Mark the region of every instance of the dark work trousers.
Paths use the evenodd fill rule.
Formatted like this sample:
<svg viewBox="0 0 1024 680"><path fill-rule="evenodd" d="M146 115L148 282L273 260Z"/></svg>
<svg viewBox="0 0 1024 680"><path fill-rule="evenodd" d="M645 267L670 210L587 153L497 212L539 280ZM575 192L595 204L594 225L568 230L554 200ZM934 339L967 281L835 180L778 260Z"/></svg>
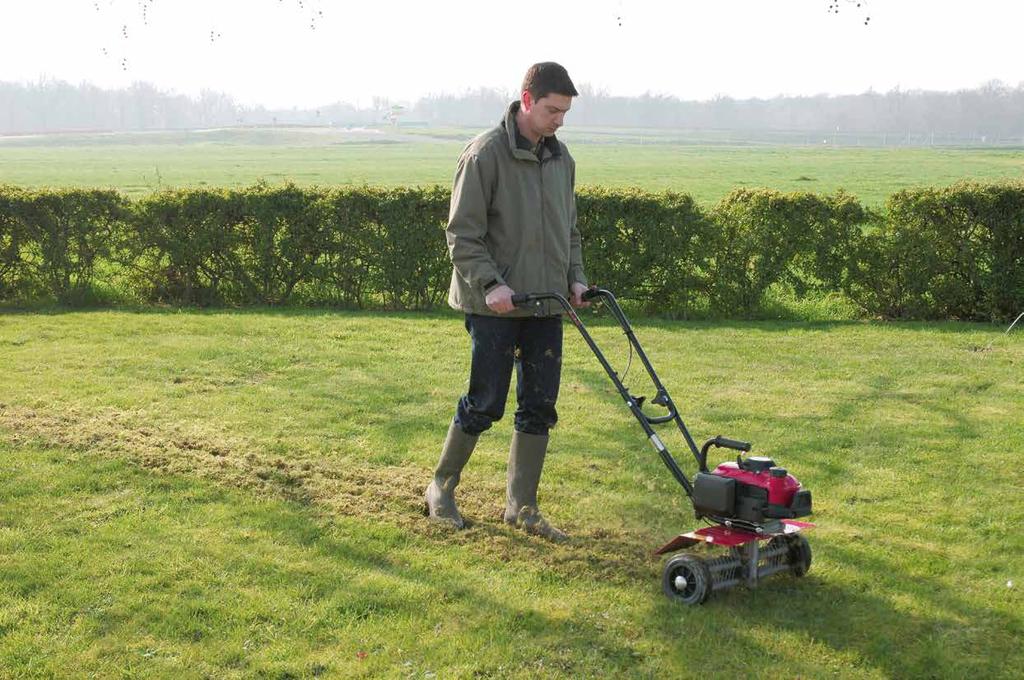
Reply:
<svg viewBox="0 0 1024 680"><path fill-rule="evenodd" d="M515 429L523 433L544 435L557 421L556 404L560 383L563 332L561 317L502 317L468 314L464 323L472 342L471 368L468 393L459 400L455 421L466 434L479 435L504 415L513 366L517 375Z"/></svg>

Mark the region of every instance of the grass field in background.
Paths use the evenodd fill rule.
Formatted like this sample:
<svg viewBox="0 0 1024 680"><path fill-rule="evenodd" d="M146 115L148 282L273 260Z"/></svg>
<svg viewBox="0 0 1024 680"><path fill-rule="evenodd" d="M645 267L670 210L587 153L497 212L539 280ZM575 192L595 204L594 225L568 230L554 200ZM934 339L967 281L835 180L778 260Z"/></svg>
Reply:
<svg viewBox="0 0 1024 680"><path fill-rule="evenodd" d="M695 609L673 605L659 592L660 562L649 551L693 523L690 507L580 339L567 327L560 418L541 489L541 505L574 539L558 546L507 529L500 520L509 419L484 436L464 475L458 498L471 526L457 533L429 526L419 513L421 495L468 367L467 340L457 316L250 310L243 312L41 312L0 315L0 669L8 676L93 675L108 677L752 677L1014 677L1024 664L1022 489L1024 335L991 326L961 324L636 322L636 331L698 439L720 434L747 439L794 473L815 495L814 563L807 578L771 577L757 591L732 590ZM627 358L620 329L596 318L592 330L620 372ZM689 472L693 470L677 436L663 435ZM627 384L647 395L635 361Z"/></svg>
<svg viewBox="0 0 1024 680"><path fill-rule="evenodd" d="M346 131L341 129L296 128L12 137L0 139L0 182L31 186L117 187L134 197L167 186L244 186L263 178L270 182L294 181L301 184L449 185L460 149L477 130ZM768 187L786 191L832 192L843 187L867 204L880 205L893 192L908 186L944 186L964 179L993 180L1024 177L1024 150L833 146L819 143L789 146L730 142L720 134L706 139L669 131L568 129L562 135L577 160L579 185L636 186L653 191L670 190L691 194L701 203L710 205L737 187Z"/></svg>

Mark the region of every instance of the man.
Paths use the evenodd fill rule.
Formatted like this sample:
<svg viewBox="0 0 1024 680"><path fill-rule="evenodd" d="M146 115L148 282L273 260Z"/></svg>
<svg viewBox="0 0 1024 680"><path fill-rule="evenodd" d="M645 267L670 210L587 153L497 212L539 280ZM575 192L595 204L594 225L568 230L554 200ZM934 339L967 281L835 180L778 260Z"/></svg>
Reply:
<svg viewBox="0 0 1024 680"><path fill-rule="evenodd" d="M565 145L554 137L577 92L565 69L552 61L531 65L524 79L519 100L510 103L501 124L471 141L462 153L456 169L446 236L453 267L449 305L465 313L465 325L472 342L469 391L460 399L433 478L424 495L430 519L461 528L465 525L454 500L454 489L481 433L502 417L514 366L517 374L517 407L508 465L505 522L558 542L568 537L542 517L537 504L537 491L548 443L548 431L558 420L555 407L560 381L562 338L561 310L550 304L539 309L517 309L512 302L512 294L555 291L567 294L573 306L582 307L587 284L583 270L580 234L576 227L575 164Z"/></svg>

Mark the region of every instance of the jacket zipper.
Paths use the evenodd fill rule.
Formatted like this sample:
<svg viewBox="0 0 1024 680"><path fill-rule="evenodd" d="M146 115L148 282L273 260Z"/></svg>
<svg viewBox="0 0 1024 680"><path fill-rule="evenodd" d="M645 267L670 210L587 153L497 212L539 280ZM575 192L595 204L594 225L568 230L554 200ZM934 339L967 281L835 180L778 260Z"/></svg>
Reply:
<svg viewBox="0 0 1024 680"><path fill-rule="evenodd" d="M547 271L546 244L546 238L544 207L544 196L543 163L547 160L543 158L543 147L541 147L541 155L538 160L540 195L540 247L542 259L542 267L541 271L546 275ZM546 304L546 315L551 315L551 303L549 300ZM546 278L543 283L545 290L549 288Z"/></svg>

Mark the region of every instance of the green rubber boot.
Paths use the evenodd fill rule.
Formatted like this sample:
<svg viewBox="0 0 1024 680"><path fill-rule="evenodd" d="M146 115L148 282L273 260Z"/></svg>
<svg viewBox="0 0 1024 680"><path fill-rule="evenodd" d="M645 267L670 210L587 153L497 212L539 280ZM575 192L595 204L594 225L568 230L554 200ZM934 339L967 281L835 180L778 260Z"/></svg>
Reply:
<svg viewBox="0 0 1024 680"><path fill-rule="evenodd" d="M452 420L434 476L425 493L426 513L432 521L451 525L460 529L464 527L464 521L457 508L453 492L459 482L461 473L477 443L478 435L468 435Z"/></svg>
<svg viewBox="0 0 1024 680"><path fill-rule="evenodd" d="M569 538L565 533L551 525L540 513L537 502L537 491L542 471L548 443L548 435L529 434L515 431L513 435L508 465L507 488L507 501L504 517L505 522L533 534L558 542L564 541Z"/></svg>

